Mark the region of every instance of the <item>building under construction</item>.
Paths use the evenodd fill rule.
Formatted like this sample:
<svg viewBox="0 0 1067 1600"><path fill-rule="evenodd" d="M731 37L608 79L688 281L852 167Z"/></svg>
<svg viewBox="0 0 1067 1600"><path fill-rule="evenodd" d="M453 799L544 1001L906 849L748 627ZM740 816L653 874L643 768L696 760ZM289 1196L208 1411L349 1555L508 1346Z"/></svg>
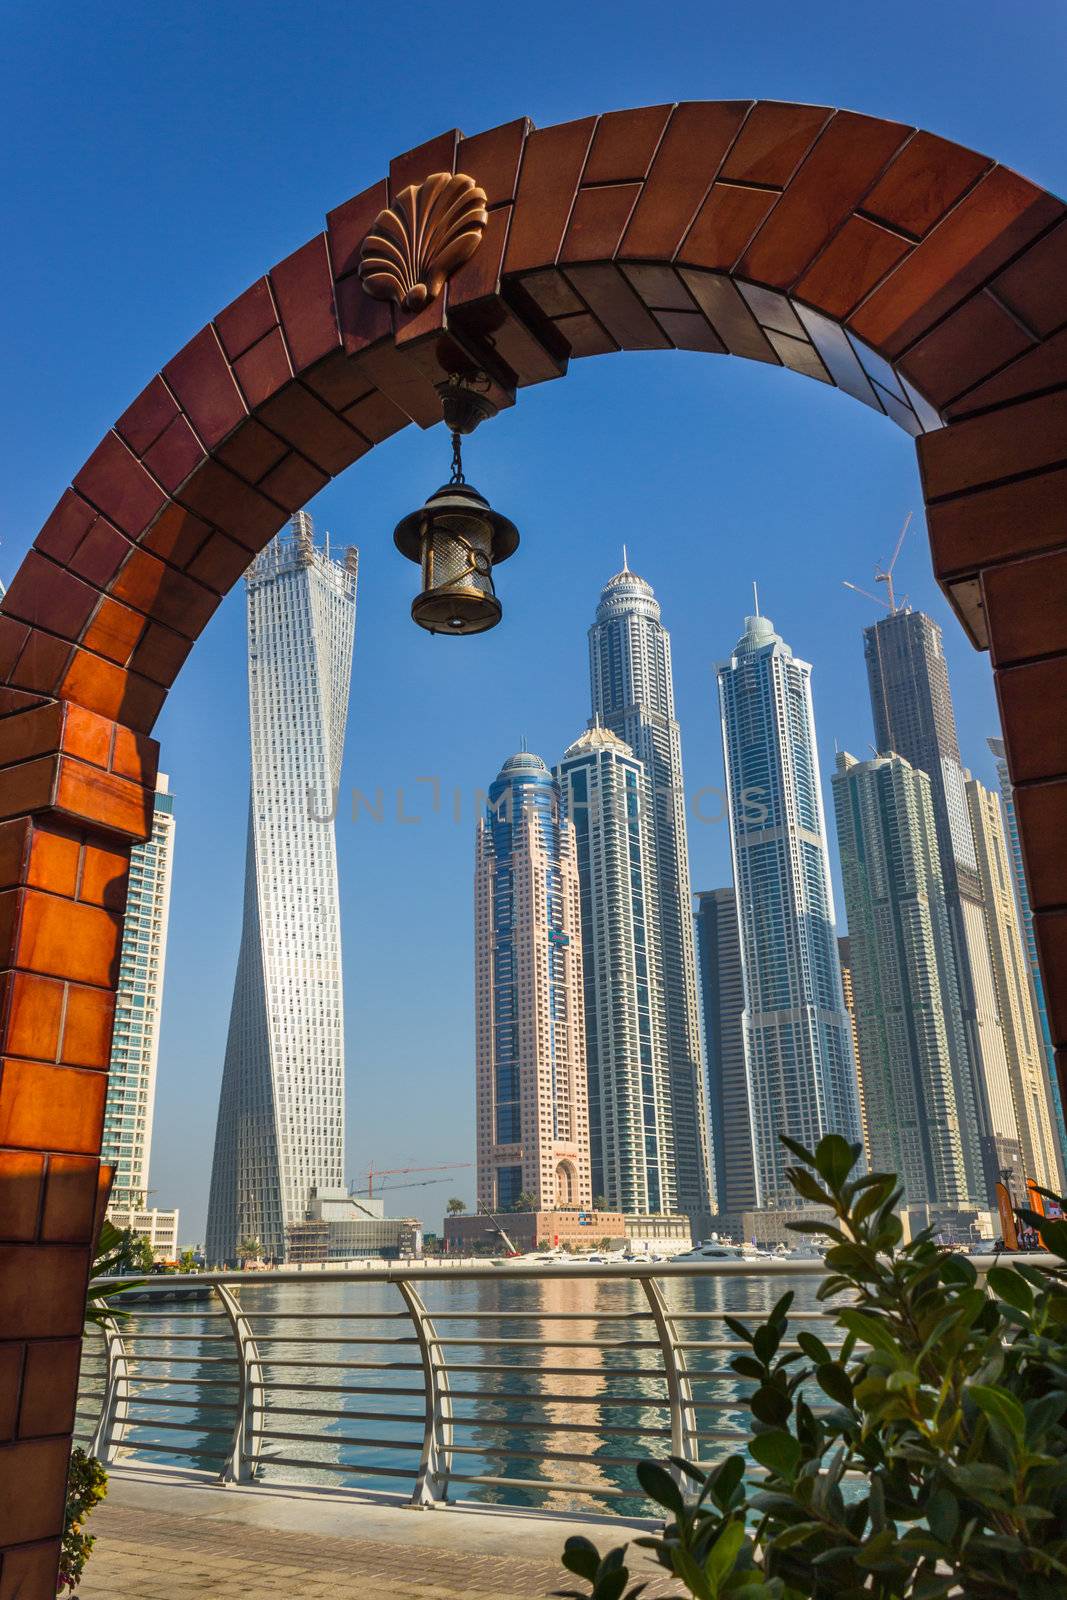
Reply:
<svg viewBox="0 0 1067 1600"><path fill-rule="evenodd" d="M291 1224L287 1229L287 1263L293 1265L335 1263L362 1258L408 1258L420 1256L422 1252L421 1225L416 1219L385 1218L383 1200L352 1197L346 1191L311 1188L304 1222Z"/></svg>

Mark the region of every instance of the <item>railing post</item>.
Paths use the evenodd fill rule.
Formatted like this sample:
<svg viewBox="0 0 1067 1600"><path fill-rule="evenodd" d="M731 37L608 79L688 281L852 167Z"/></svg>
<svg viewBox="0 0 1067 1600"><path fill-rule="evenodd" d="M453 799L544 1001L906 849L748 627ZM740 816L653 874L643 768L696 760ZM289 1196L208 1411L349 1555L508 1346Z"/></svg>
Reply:
<svg viewBox="0 0 1067 1600"><path fill-rule="evenodd" d="M88 1447L88 1453L107 1465L113 1463L125 1433L129 1407L129 1358L116 1318L107 1314L100 1325L105 1342L106 1366L105 1388L100 1416Z"/></svg>
<svg viewBox="0 0 1067 1600"><path fill-rule="evenodd" d="M641 1281L655 1324L660 1343L667 1382L671 1431L671 1454L696 1462L699 1450L696 1419L690 1378L676 1320L665 1300L659 1285L652 1276L642 1276ZM681 1488L688 1485L680 1469L673 1466L669 1468Z"/></svg>
<svg viewBox="0 0 1067 1600"><path fill-rule="evenodd" d="M248 1482L253 1479L259 1464L261 1445L260 1431L265 1413L265 1382L262 1363L253 1330L236 1296L226 1284L216 1283L215 1288L230 1324L236 1350L239 1389L235 1425L230 1453L220 1472L220 1481L224 1483Z"/></svg>
<svg viewBox="0 0 1067 1600"><path fill-rule="evenodd" d="M424 1438L412 1504L424 1508L445 1503L452 1464L452 1403L445 1354L434 1325L421 1298L409 1281L396 1278L397 1285L411 1316L419 1346L423 1367L425 1395Z"/></svg>

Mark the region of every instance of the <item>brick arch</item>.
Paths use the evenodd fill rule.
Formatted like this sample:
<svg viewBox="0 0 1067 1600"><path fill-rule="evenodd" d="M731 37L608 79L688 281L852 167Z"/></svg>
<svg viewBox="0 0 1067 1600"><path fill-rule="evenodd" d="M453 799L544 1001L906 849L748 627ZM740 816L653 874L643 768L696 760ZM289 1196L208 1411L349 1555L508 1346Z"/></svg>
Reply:
<svg viewBox="0 0 1067 1600"><path fill-rule="evenodd" d="M838 385L915 435L936 573L966 631L992 654L1062 1077L1067 1027L1067 559L1067 224L1064 203L989 159L923 131L841 110L770 102L694 102L606 114L536 131L525 118L467 139L453 130L393 160L387 177L328 214L326 229L259 279L164 366L101 441L38 534L0 609L0 1044L0 1472L7 1492L0 1496L1 1596L50 1594L74 1392L83 1288L97 1192L98 1154L129 846L149 830L157 750L149 731L191 645L256 551L327 481L411 421L428 428L441 418L435 383L455 369L486 372L499 405L510 405L523 386L564 375L569 359L622 349L685 348L742 355ZM432 304L410 317L365 296L356 271L361 241L378 211L403 187L439 170L468 172L487 192L490 217L482 245Z"/></svg>

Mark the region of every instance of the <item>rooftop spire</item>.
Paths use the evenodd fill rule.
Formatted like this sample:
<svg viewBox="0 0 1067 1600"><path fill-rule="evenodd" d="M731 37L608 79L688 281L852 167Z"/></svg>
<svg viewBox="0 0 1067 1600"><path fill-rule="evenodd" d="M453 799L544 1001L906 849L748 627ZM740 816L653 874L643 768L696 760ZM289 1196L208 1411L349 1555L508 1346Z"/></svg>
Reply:
<svg viewBox="0 0 1067 1600"><path fill-rule="evenodd" d="M624 543L622 548L623 562L623 572L629 572L627 550L626 544Z"/></svg>
<svg viewBox="0 0 1067 1600"><path fill-rule="evenodd" d="M754 579L752 584L754 601L754 613L757 619L760 617L759 599L758 590L758 582Z"/></svg>

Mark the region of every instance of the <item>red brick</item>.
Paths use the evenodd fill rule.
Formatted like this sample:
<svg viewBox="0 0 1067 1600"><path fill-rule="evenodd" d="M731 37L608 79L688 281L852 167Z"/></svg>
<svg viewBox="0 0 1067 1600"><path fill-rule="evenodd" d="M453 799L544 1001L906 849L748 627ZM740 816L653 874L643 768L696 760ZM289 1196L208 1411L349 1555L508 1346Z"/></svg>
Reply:
<svg viewBox="0 0 1067 1600"><path fill-rule="evenodd" d="M105 773L65 757L61 759L54 804L57 810L70 817L94 823L110 831L135 839L147 838L152 831L152 796L144 787L111 773Z"/></svg>
<svg viewBox="0 0 1067 1600"><path fill-rule="evenodd" d="M209 326L202 329L163 369L168 383L204 444L210 449L221 441L246 415L245 407L214 327Z"/></svg>
<svg viewBox="0 0 1067 1600"><path fill-rule="evenodd" d="M43 525L34 542L36 547L62 564L66 564L79 546L99 513L72 489L67 489Z"/></svg>
<svg viewBox="0 0 1067 1600"><path fill-rule="evenodd" d="M28 630L16 665L10 669L8 676L12 685L45 694L53 694L62 679L72 653L70 643L36 630ZM8 620L0 616L0 623Z"/></svg>
<svg viewBox="0 0 1067 1600"><path fill-rule="evenodd" d="M996 561L1056 547L1067 541L1067 468L1060 469L928 506L927 517L935 573L940 579L955 573L971 571Z"/></svg>
<svg viewBox="0 0 1067 1600"><path fill-rule="evenodd" d="M217 462L208 460L181 489L180 498L188 508L230 534L254 554L279 530L286 519L283 511Z"/></svg>
<svg viewBox="0 0 1067 1600"><path fill-rule="evenodd" d="M220 463L239 475L250 484L255 484L288 453L288 445L251 416L244 424L219 447L215 457Z"/></svg>
<svg viewBox="0 0 1067 1600"><path fill-rule="evenodd" d="M1067 222L1063 222L1034 244L995 280L992 287L998 298L1002 300L1038 335L1045 336L1063 325L1067 320Z"/></svg>
<svg viewBox="0 0 1067 1600"><path fill-rule="evenodd" d="M156 622L149 622L145 629L144 636L130 658L130 667L155 682L169 688L192 648L192 641ZM247 566L248 552L241 552Z"/></svg>
<svg viewBox="0 0 1067 1600"><path fill-rule="evenodd" d="M776 192L737 185L714 184L677 254L678 261L706 268L724 270L732 267L778 198Z"/></svg>
<svg viewBox="0 0 1067 1600"><path fill-rule="evenodd" d="M563 262L586 262L613 258L634 205L641 191L640 183L604 186L581 190L576 198L559 258Z"/></svg>
<svg viewBox="0 0 1067 1600"><path fill-rule="evenodd" d="M721 173L723 178L745 183L761 183L784 188L833 113L831 108L764 101L754 106L723 163Z"/></svg>
<svg viewBox="0 0 1067 1600"><path fill-rule="evenodd" d="M1067 834L1067 779L1046 783L1017 785L1013 792L1025 860L1031 906L1034 912L1067 907L1067 854L1062 843Z"/></svg>
<svg viewBox="0 0 1067 1600"><path fill-rule="evenodd" d="M339 279L357 271L363 241L379 214L388 204L387 182L383 179L327 214L329 251L334 279Z"/></svg>
<svg viewBox="0 0 1067 1600"><path fill-rule="evenodd" d="M22 881L28 887L40 888L54 894L71 898L76 894L82 846L76 838L36 824L29 831L29 855Z"/></svg>
<svg viewBox="0 0 1067 1600"><path fill-rule="evenodd" d="M172 568L145 550L134 550L112 585L112 594L145 614L165 623L188 638L195 639L213 614L218 604L218 596Z"/></svg>
<svg viewBox="0 0 1067 1600"><path fill-rule="evenodd" d="M0 787L0 817L14 817L50 808L54 802L54 792L57 775L57 764L55 756L48 756L4 768L3 783Z"/></svg>
<svg viewBox="0 0 1067 1600"><path fill-rule="evenodd" d="M668 348L668 340L620 271L609 264L571 267L568 271L568 277L600 322L620 347L626 349Z"/></svg>
<svg viewBox="0 0 1067 1600"><path fill-rule="evenodd" d="M851 216L798 281L795 292L802 299L836 320L844 320L885 275L906 255L911 247L903 238L860 216Z"/></svg>
<svg viewBox="0 0 1067 1600"><path fill-rule="evenodd" d="M26 1440L7 1447L3 1455L5 1494L0 1500L0 1546L30 1544L62 1533L69 1440L64 1439ZM47 1558L42 1562L39 1551L29 1566L19 1561L32 1576L33 1587L25 1586L6 1588L5 1600L44 1600L47 1591L38 1582L53 1570ZM8 1557L5 1553L3 1584L7 1586L11 1573Z"/></svg>
<svg viewBox="0 0 1067 1600"><path fill-rule="evenodd" d="M259 279L218 314L214 320L219 339L228 357L233 361L266 335L279 322L267 277Z"/></svg>
<svg viewBox="0 0 1067 1600"><path fill-rule="evenodd" d="M336 284L338 314L345 352L351 357L393 337L393 309L389 303L374 299L366 293L357 275L351 275Z"/></svg>
<svg viewBox="0 0 1067 1600"><path fill-rule="evenodd" d="M294 368L298 373L340 346L341 338L335 309L332 277L325 234L319 234L271 269L271 281Z"/></svg>
<svg viewBox="0 0 1067 1600"><path fill-rule="evenodd" d="M373 443L378 443L410 424L410 419L404 412L383 394L373 390L345 411L345 419L365 437Z"/></svg>
<svg viewBox="0 0 1067 1600"><path fill-rule="evenodd" d="M138 537L163 507L167 498L116 433L108 433L73 480L74 487L120 529L132 538Z"/></svg>
<svg viewBox="0 0 1067 1600"><path fill-rule="evenodd" d="M8 1057L3 1063L0 1078L0 1140L6 1147L59 1150L92 1155L99 1151L107 1089L107 1073L102 1070L86 1070Z"/></svg>
<svg viewBox="0 0 1067 1600"><path fill-rule="evenodd" d="M105 1071L109 1064L115 1003L113 991L69 982L66 987L66 1005L58 1059L65 1065ZM125 896L126 876L125 870L121 878L116 880Z"/></svg>
<svg viewBox="0 0 1067 1600"><path fill-rule="evenodd" d="M1057 652L1067 653L1067 552L1067 548L1057 552L986 569L981 575L993 664L1002 666Z"/></svg>
<svg viewBox="0 0 1067 1600"><path fill-rule="evenodd" d="M587 312L561 317L556 325L559 332L566 342L570 355L577 358L603 354L616 353L619 347L593 315ZM664 347L668 344L664 335Z"/></svg>
<svg viewBox="0 0 1067 1600"><path fill-rule="evenodd" d="M4 605L7 613L34 626L40 626L69 639L77 639L99 598L97 591L31 548L25 556L5 596Z"/></svg>
<svg viewBox="0 0 1067 1600"><path fill-rule="evenodd" d="M119 917L96 907L65 900L34 890L8 891L0 900L14 899L15 919L2 956L4 966L13 966L82 983L112 987L121 929ZM103 774L94 774L96 782L105 781Z"/></svg>
<svg viewBox="0 0 1067 1600"><path fill-rule="evenodd" d="M126 777L154 791L158 770L159 745L157 741L122 725L115 727L110 769L119 776Z"/></svg>
<svg viewBox="0 0 1067 1600"><path fill-rule="evenodd" d="M185 417L179 416L145 454L144 463L160 483L169 491L175 490L205 457L205 452Z"/></svg>
<svg viewBox="0 0 1067 1600"><path fill-rule="evenodd" d="M336 475L366 450L364 442L355 436L349 426L313 395L299 384L293 384L261 408L261 418L271 430L286 440L330 476ZM265 482L265 492L271 493Z"/></svg>
<svg viewBox="0 0 1067 1600"><path fill-rule="evenodd" d="M141 457L179 414L179 407L161 377L156 375L119 419L114 427L137 456Z"/></svg>
<svg viewBox="0 0 1067 1600"><path fill-rule="evenodd" d="M211 532L210 526L178 503L170 503L143 539L142 547L161 557L179 568L185 568L206 542ZM229 440L219 453L228 447Z"/></svg>
<svg viewBox="0 0 1067 1600"><path fill-rule="evenodd" d="M293 452L263 479L263 489L291 512L300 509L329 482L329 478L305 458Z"/></svg>
<svg viewBox="0 0 1067 1600"><path fill-rule="evenodd" d="M663 136L619 252L627 258L671 260L693 220L753 102L746 101L727 102L690 102L677 105Z"/></svg>
<svg viewBox="0 0 1067 1600"><path fill-rule="evenodd" d="M49 1156L39 1237L42 1243L61 1244L90 1244L92 1239L99 1161L95 1156L53 1154Z"/></svg>
<svg viewBox="0 0 1067 1600"><path fill-rule="evenodd" d="M19 1419L20 1438L32 1438L55 1434L68 1434L73 1427L81 1350L80 1339L64 1340L34 1340L27 1344Z"/></svg>
<svg viewBox="0 0 1067 1600"><path fill-rule="evenodd" d="M0 1441L10 1440L16 1432L25 1346L21 1343L0 1343Z"/></svg>
<svg viewBox="0 0 1067 1600"><path fill-rule="evenodd" d="M504 207L490 213L480 246L468 260L458 268L448 285L448 302L450 321L456 308L489 295L495 295L498 291L512 207Z"/></svg>
<svg viewBox="0 0 1067 1600"><path fill-rule="evenodd" d="M56 1592L57 1577L61 1541L57 1538L12 1547L5 1552L0 1580L0 1600L50 1600Z"/></svg>
<svg viewBox="0 0 1067 1600"><path fill-rule="evenodd" d="M658 105L604 114L599 118L590 153L582 179L583 185L598 183L618 183L645 178L672 111L672 105Z"/></svg>
<svg viewBox="0 0 1067 1600"><path fill-rule="evenodd" d="M38 1152L0 1150L0 1240L7 1242L32 1242L37 1238L44 1183L45 1158Z"/></svg>
<svg viewBox="0 0 1067 1600"><path fill-rule="evenodd" d="M850 320L855 333L891 359L982 284L1026 244L1063 214L1063 204L1008 170L998 167L989 172L871 295Z"/></svg>
<svg viewBox="0 0 1067 1600"><path fill-rule="evenodd" d="M126 664L145 626L145 617L106 597L101 602L99 608L85 632L82 641L85 647L122 666Z"/></svg>
<svg viewBox="0 0 1067 1600"><path fill-rule="evenodd" d="M66 987L62 981L24 972L9 971L0 976L0 1018L7 1055L53 1062L58 1059L64 1008L66 1000ZM12 1139L9 1143L18 1145L21 1141Z"/></svg>
<svg viewBox="0 0 1067 1600"><path fill-rule="evenodd" d="M864 200L863 209L872 216L917 238L922 237L961 197L964 193L992 164L989 158L920 129L906 145Z"/></svg>
<svg viewBox="0 0 1067 1600"><path fill-rule="evenodd" d="M1061 911L1037 912L1034 917L1034 926L1047 999L1049 1023L1053 1042L1059 1052L1067 1043L1067 912Z"/></svg>
<svg viewBox="0 0 1067 1600"><path fill-rule="evenodd" d="M254 409L291 381L292 371L284 340L279 329L275 328L235 362L235 372L249 407ZM233 438L244 436L248 426L247 421ZM229 464L234 465L232 455L227 458Z"/></svg>
<svg viewBox="0 0 1067 1600"><path fill-rule="evenodd" d="M400 192L408 186L421 184L428 176L438 172L454 173L456 148L460 136L458 129L450 129L438 135L391 161L389 172L389 190L392 203Z"/></svg>
<svg viewBox="0 0 1067 1600"><path fill-rule="evenodd" d="M302 375L302 383L313 391L335 411L340 412L370 392L371 386L360 370L357 362L351 359L342 351L337 351Z"/></svg>
<svg viewBox="0 0 1067 1600"><path fill-rule="evenodd" d="M910 349L899 363L901 371L936 407L942 407L1031 346L1033 341L1014 320L988 294L978 294L966 302Z"/></svg>
<svg viewBox="0 0 1067 1600"><path fill-rule="evenodd" d="M111 719L120 720L144 733L151 729L165 697L165 691L139 676L83 649L74 650L57 691L62 696Z"/></svg>
<svg viewBox="0 0 1067 1600"><path fill-rule="evenodd" d="M1002 410L966 419L920 437L917 444L926 500L931 501L1013 476L1060 464L1067 453L1067 392L1026 401Z"/></svg>
<svg viewBox="0 0 1067 1600"><path fill-rule="evenodd" d="M1062 712L1067 700L1067 655L1048 660L999 669L995 675L1003 732L1014 783L1022 783L1061 777L1067 773L1067 720Z"/></svg>
<svg viewBox="0 0 1067 1600"><path fill-rule="evenodd" d="M70 557L67 564L76 573L98 588L105 589L131 548L131 541L102 517L97 517L74 553Z"/></svg>
<svg viewBox="0 0 1067 1600"><path fill-rule="evenodd" d="M850 214L911 131L900 124L846 112L836 112L737 266L740 273L761 283L787 288L792 285Z"/></svg>
<svg viewBox="0 0 1067 1600"><path fill-rule="evenodd" d="M531 125L525 117L460 141L456 161L456 171L471 176L486 194L489 207L513 200L516 190L519 168L524 142Z"/></svg>
<svg viewBox="0 0 1067 1600"><path fill-rule="evenodd" d="M1067 327L1031 349L985 381L970 389L945 410L946 418L952 420L998 406L1067 384Z"/></svg>
<svg viewBox="0 0 1067 1600"><path fill-rule="evenodd" d="M589 148L596 118L586 118L531 132L526 142L505 263L506 272L516 272L551 263L556 259Z"/></svg>
<svg viewBox="0 0 1067 1600"><path fill-rule="evenodd" d="M226 594L240 576L246 571L251 559L249 550L217 531L190 564L188 570L191 575L220 594Z"/></svg>
<svg viewBox="0 0 1067 1600"><path fill-rule="evenodd" d="M102 844L94 844L85 846L83 857L78 898L87 903L97 905L119 913L125 908L129 862L129 845L124 849L119 846L109 847Z"/></svg>
<svg viewBox="0 0 1067 1600"><path fill-rule="evenodd" d="M22 762L37 756L61 749L64 719L62 706L53 704L7 720L0 730L0 766Z"/></svg>

